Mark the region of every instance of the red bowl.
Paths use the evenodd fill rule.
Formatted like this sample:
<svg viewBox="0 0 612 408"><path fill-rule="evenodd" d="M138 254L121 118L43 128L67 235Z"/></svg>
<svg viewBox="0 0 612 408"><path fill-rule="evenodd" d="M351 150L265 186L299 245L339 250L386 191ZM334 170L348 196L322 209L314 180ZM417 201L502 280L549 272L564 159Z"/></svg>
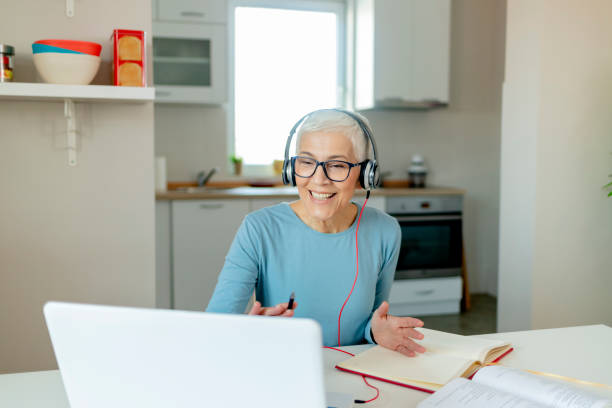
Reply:
<svg viewBox="0 0 612 408"><path fill-rule="evenodd" d="M100 56L102 45L97 43L92 42L71 40L45 39L34 42L37 44L43 44L67 49L87 54L96 56Z"/></svg>

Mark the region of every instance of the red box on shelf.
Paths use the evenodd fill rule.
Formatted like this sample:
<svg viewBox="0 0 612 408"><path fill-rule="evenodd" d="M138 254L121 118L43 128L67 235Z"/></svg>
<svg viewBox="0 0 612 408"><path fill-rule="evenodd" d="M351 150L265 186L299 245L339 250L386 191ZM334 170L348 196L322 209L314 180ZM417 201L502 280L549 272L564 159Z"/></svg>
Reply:
<svg viewBox="0 0 612 408"><path fill-rule="evenodd" d="M127 86L146 87L146 44L145 31L115 29L112 36L113 46L113 84L117 86Z"/></svg>

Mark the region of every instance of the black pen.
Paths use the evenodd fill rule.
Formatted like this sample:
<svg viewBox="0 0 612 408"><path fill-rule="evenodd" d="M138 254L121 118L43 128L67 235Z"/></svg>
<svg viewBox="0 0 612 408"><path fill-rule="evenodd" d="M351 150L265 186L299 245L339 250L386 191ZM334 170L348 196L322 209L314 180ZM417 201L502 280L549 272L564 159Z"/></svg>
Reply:
<svg viewBox="0 0 612 408"><path fill-rule="evenodd" d="M293 292L292 292L289 300L287 309L289 310L293 309L294 301L295 297L295 293Z"/></svg>

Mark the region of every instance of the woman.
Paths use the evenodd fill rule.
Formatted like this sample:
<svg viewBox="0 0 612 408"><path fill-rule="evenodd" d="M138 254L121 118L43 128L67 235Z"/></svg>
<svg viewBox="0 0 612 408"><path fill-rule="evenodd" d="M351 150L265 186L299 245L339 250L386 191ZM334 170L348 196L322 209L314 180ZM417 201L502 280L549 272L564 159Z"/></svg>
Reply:
<svg viewBox="0 0 612 408"><path fill-rule="evenodd" d="M208 308L208 312L243 313L254 289L257 299L249 313L260 315L309 317L319 322L323 330L323 343L327 346L358 344L366 340L411 356L426 350L411 339L423 339L423 335L412 328L424 325L420 320L407 317L402 318L389 315L387 301L399 253L401 234L397 220L380 211L366 206L359 224L359 276L340 318L340 311L353 285L356 273L355 234L361 207L351 201L359 182L360 168L369 151L369 142L356 120L345 112L333 110L319 110L308 115L297 132L297 154L294 164L299 201L283 203L256 211L246 216L235 237ZM287 301L293 291L296 295L295 310L289 309ZM367 119L357 115L368 128Z"/></svg>

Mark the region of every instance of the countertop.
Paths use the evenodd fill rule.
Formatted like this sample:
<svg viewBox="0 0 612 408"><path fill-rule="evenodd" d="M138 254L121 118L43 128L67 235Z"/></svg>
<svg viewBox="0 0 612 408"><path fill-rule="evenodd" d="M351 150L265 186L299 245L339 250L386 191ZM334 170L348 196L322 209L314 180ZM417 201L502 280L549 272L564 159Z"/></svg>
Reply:
<svg viewBox="0 0 612 408"><path fill-rule="evenodd" d="M291 198L298 197L297 188L293 187L238 187L234 188L194 188L189 191L170 190L165 192L156 192L156 200L169 200L234 199L269 198ZM465 194L465 190L455 188L441 187L429 187L427 188L384 188L372 190L371 196L429 196L452 195L461 195ZM366 191L359 189L355 191L355 196L365 196Z"/></svg>

